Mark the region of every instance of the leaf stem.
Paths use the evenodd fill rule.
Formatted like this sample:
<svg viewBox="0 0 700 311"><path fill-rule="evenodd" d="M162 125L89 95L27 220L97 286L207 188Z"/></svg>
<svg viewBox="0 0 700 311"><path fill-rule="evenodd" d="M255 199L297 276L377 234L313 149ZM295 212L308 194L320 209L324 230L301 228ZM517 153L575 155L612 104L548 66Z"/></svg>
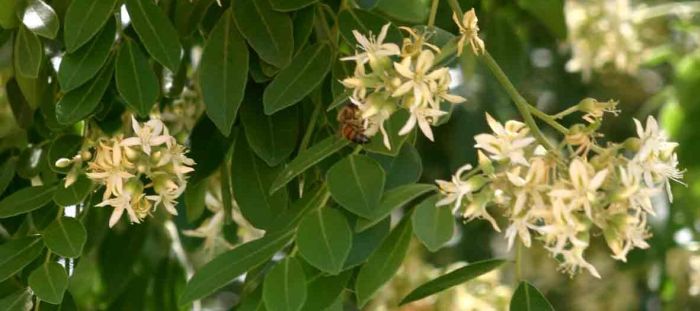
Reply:
<svg viewBox="0 0 700 311"><path fill-rule="evenodd" d="M517 240L516 245L516 251L515 266L516 282L519 283L522 279L523 281L522 272L522 266L521 268L522 260L522 242Z"/></svg>
<svg viewBox="0 0 700 311"><path fill-rule="evenodd" d="M579 109L578 105L574 105L552 116L555 119L561 119L566 116L579 110Z"/></svg>
<svg viewBox="0 0 700 311"><path fill-rule="evenodd" d="M428 21L427 27L432 30L434 27L436 16L437 11L439 2L439 0L433 0L432 2L431 9Z"/></svg>
<svg viewBox="0 0 700 311"><path fill-rule="evenodd" d="M461 18L463 15L464 14L457 0L448 0L448 2L451 8L456 15L461 19Z"/></svg>
<svg viewBox="0 0 700 311"><path fill-rule="evenodd" d="M568 134L568 129L556 121L554 117L541 111L535 107L531 105L528 105L528 109L534 116L543 121L553 128L560 132L561 134L566 135Z"/></svg>
<svg viewBox="0 0 700 311"><path fill-rule="evenodd" d="M529 107L531 107L515 87L490 54L485 50L481 58L492 73L514 102L516 107L523 118L524 121L530 129L535 139L548 150L554 152L556 151L555 147L547 139L536 124Z"/></svg>

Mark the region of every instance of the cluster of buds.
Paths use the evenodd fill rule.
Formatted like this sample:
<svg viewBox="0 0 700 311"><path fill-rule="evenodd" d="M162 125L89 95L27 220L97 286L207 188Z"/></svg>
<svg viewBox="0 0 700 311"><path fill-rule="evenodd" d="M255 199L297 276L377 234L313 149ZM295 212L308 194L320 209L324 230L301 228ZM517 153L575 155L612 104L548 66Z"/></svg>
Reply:
<svg viewBox="0 0 700 311"><path fill-rule="evenodd" d="M432 141L433 137L431 126L436 124L439 118L448 113L440 109L440 104L444 101L454 104L465 102L463 97L450 93L449 87L452 80L448 67L435 67L436 55L440 53L439 48L427 42L425 34L418 34L412 28L401 27L409 36L403 40L401 48L396 43L384 43L390 24L385 24L376 38L371 32L367 37L354 29L353 33L359 45L360 52L352 56L340 58L345 61L352 61L356 63L354 75L341 81L347 89L352 89L351 102L359 108L363 122L364 134L370 137L381 131L385 147L391 148L389 139L383 123L398 109L406 109L411 115L398 134L407 135L417 125L425 136ZM469 42L476 53L483 51L483 42L477 37L476 17L473 10L466 13L463 21L465 25L457 20L462 33L458 46L461 53L462 46Z"/></svg>
<svg viewBox="0 0 700 311"><path fill-rule="evenodd" d="M141 125L132 117L133 135L125 138L121 134L110 138L100 137L94 145L94 158L90 157L86 150L82 151L72 159L59 159L55 165L62 167L73 166L66 178L65 187L69 186L83 169L82 163L89 160L86 174L89 179L105 187L103 201L96 206L110 206L114 207L109 223L110 228L115 225L126 210L131 223L138 223L149 215L158 207L162 206L169 214L177 215L176 200L185 190L187 183L186 174L192 171L193 160L185 156L185 148L176 142L160 119L152 119Z"/></svg>
<svg viewBox="0 0 700 311"><path fill-rule="evenodd" d="M588 270L592 276L600 277L596 269L584 257L592 231L597 230L602 233L615 259L625 261L629 251L635 248L647 248L646 239L650 237L647 224L648 215L654 215L652 198L666 191L671 202L670 181L681 181L683 174L677 167L676 143L669 141L652 116L648 118L645 126L635 119L638 137L629 138L623 144L609 143L605 148L596 142L603 135L596 132L605 112L616 113L615 102L602 102L586 99L569 112L579 111L585 113L585 119L589 124L577 124L571 127L557 150L545 150L530 134L531 129L524 123L511 120L503 125L487 114L487 121L493 133L475 135L479 165L475 168L468 164L459 169L450 181L436 180L444 197L436 205L453 205L453 211L468 220L479 218L488 220L496 231L500 231L498 223L488 210L496 208L509 221L505 234L510 249L517 238L527 247L531 246L532 236L540 240L553 257L559 261L561 270L573 274L582 268Z"/></svg>

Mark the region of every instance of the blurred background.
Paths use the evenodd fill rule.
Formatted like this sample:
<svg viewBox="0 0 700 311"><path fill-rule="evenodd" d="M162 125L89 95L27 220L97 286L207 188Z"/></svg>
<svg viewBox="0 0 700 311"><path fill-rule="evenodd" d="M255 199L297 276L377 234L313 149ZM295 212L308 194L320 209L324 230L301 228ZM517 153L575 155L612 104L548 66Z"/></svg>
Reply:
<svg viewBox="0 0 700 311"><path fill-rule="evenodd" d="M524 276L545 294L558 310L700 310L700 218L698 205L700 201L700 1L568 0L460 0L463 9L475 8L487 48L528 101L547 113L554 113L576 104L585 97L619 100L620 116L606 116L603 131L609 141L619 141L634 134L633 118L641 119L655 115L672 139L680 143L678 154L687 185L673 184L674 202L670 206L663 200L655 201L656 217L650 220L653 236L650 249L631 251L627 263L612 260L602 237L596 237L586 256L598 269L603 279L596 279L585 273L571 278L557 271L557 264L537 242L524 251ZM483 114L488 112L500 120L519 119L517 112L504 91L489 72L469 53L465 53L453 66L455 89L469 101L454 109L450 121L435 129L436 144L419 138L417 145L423 164L422 182L432 183L436 179L446 179L464 163L476 163L473 135L488 131ZM495 257L512 258L502 234L495 232L487 222L477 220L460 226L449 246L431 255L416 240L399 274L383 291L369 310L394 310L401 297L418 285L464 263ZM153 270L157 279L169 279L168 287L182 287L185 273L175 264L125 258L115 267L101 267L97 259L88 257L75 268L77 280L69 289L80 307L101 308L95 297L106 297L101 303L118 301L112 308L128 310L137 300L124 301L109 295L113 288L130 288L123 295L156 295L145 290L150 279L138 276L139 271ZM401 310L506 310L515 284L511 264L501 269L435 296L404 306ZM198 257L200 263L232 245L226 241L246 240L259 236L259 232L212 225L221 209L216 193L207 193L207 206L211 212L211 221L181 236L187 251L205 245ZM0 151L26 143L27 138L14 116L3 89L0 93ZM148 225L134 226L130 233L120 232L107 236L109 248L101 250L100 257L121 256L124 249L137 247L131 237L146 236ZM391 17L391 6L424 6L414 18L419 21L426 18L430 0L384 0L379 10ZM168 252L167 238L150 235L148 239L140 239L144 253ZM458 34L446 1L440 1L436 26ZM126 283L109 282L132 265L137 276ZM10 48L0 48L0 68L11 67ZM94 275L102 274L105 283L94 284ZM0 33L0 42L6 42L9 33ZM150 305L151 309L168 308L163 305ZM226 306L227 297L217 297ZM359 6L371 1L356 0ZM168 234L177 229L167 226ZM564 124L578 121L573 117ZM203 238L196 244L190 239Z"/></svg>

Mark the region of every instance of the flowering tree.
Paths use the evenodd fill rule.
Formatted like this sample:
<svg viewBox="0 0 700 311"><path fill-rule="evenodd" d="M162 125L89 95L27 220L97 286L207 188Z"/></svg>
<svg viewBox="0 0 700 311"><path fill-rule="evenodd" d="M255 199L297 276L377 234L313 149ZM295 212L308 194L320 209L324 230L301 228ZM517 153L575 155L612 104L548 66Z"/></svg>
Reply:
<svg viewBox="0 0 700 311"><path fill-rule="evenodd" d="M74 0L70 1L0 0L0 78L5 86L1 102L9 117L0 148L0 305L15 310L63 307L85 309L209 309L326 310L390 308L422 302L468 284L492 290L465 305L430 302L438 309L472 309L553 310L553 306L531 282L523 257L541 247L564 275L572 278L584 273L599 279L607 277L590 258L594 243L604 244L602 253L624 263L633 249L649 249L655 205L673 202L671 182L684 183L676 148L654 117L634 119L623 112L616 100L583 97L555 112L530 103L511 81L515 66L502 68L503 52L497 31L481 32L477 9L464 10L459 1L179 0ZM488 124L487 132L474 135L468 153L448 181L423 172L423 159L440 153L425 146L449 146L439 126L461 121L452 116L473 103L465 89L468 68L481 64L501 97L515 113L507 120L489 107L468 121ZM456 218L465 221L465 227L488 223L488 232L503 232L502 257L485 253L468 263L455 265L405 289L389 303L389 288L413 262L412 249L420 246L435 253L455 242ZM587 32L607 27L572 17L569 27L573 57L566 66L587 81L612 64L627 73L637 70L641 61L631 55L643 48L629 29L636 19L623 19L613 28L621 32L601 42L629 47L618 55L588 42ZM504 7L526 13L557 40L567 39L562 0L550 5L524 0ZM604 129L617 116L637 132L633 136L608 138ZM513 286L504 286L497 273L513 269ZM487 22L503 19L486 5ZM578 3L569 8L581 15ZM506 38L517 42L517 32Z"/></svg>

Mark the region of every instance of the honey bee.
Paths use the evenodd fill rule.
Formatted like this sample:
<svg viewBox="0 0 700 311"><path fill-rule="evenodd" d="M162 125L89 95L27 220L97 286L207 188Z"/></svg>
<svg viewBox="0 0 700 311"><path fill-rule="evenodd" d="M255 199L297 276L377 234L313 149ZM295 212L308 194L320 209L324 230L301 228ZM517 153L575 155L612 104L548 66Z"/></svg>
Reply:
<svg viewBox="0 0 700 311"><path fill-rule="evenodd" d="M358 107L351 103L348 103L340 110L337 116L337 120L340 125L340 132L343 137L357 144L365 144L369 142L369 138L364 133L364 129L362 124L361 113Z"/></svg>

